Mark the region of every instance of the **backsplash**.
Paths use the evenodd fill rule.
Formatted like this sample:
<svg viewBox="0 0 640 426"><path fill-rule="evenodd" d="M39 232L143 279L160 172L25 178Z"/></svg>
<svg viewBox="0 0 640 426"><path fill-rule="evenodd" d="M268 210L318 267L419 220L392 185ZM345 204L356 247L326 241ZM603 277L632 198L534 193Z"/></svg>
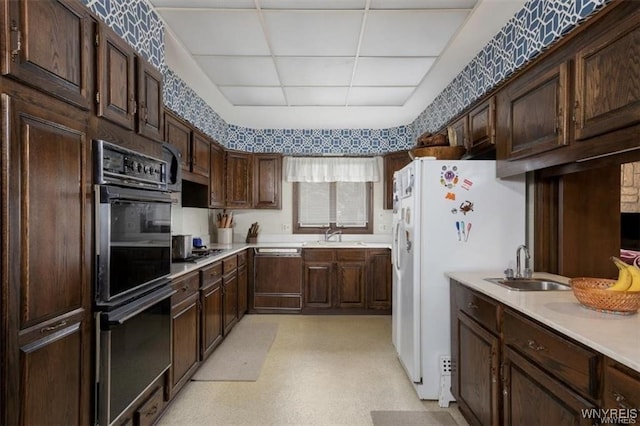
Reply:
<svg viewBox="0 0 640 426"><path fill-rule="evenodd" d="M410 125L386 129L253 129L228 124L182 80L165 66L163 24L146 0L82 0L85 4L164 74L164 104L228 148L257 152L276 152L308 154L346 153L351 154L375 154L410 148L418 136L427 131L432 132L438 130L463 110L584 20L611 0L530 0Z"/></svg>
<svg viewBox="0 0 640 426"><path fill-rule="evenodd" d="M623 164L621 168L621 212L632 213L640 213L640 162L631 163Z"/></svg>

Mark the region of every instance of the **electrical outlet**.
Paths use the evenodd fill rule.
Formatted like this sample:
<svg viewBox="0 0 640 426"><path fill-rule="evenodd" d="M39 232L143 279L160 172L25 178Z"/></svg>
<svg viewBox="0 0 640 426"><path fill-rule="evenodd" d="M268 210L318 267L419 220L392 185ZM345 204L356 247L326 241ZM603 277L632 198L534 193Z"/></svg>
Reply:
<svg viewBox="0 0 640 426"><path fill-rule="evenodd" d="M283 223L282 226L282 231L289 232L291 231L291 224L285 223Z"/></svg>

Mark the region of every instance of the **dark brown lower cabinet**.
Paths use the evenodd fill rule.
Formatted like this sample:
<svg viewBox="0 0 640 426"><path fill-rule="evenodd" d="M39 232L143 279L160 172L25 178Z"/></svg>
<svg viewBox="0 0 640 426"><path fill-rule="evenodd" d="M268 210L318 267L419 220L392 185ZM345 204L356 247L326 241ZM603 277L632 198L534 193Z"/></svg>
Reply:
<svg viewBox="0 0 640 426"><path fill-rule="evenodd" d="M197 271L174 280L172 284L177 293L172 296L172 308L171 312L172 320L172 364L170 370L169 396L173 397L182 386L187 383L192 374L199 367L200 347L200 279Z"/></svg>
<svg viewBox="0 0 640 426"><path fill-rule="evenodd" d="M223 338L222 316L223 312L222 280L221 276L219 279L209 284L201 289L201 359L203 360L207 358L219 344Z"/></svg>
<svg viewBox="0 0 640 426"><path fill-rule="evenodd" d="M354 261L352 262L338 262L336 267L337 275L337 290L336 294L337 298L336 305L340 308L365 308L365 284L366 274L364 261Z"/></svg>
<svg viewBox="0 0 640 426"><path fill-rule="evenodd" d="M223 277L223 302L224 306L223 311L223 329L224 335L227 335L238 320L238 279L237 270L234 271Z"/></svg>
<svg viewBox="0 0 640 426"><path fill-rule="evenodd" d="M500 359L500 342L499 337L491 333L460 310L457 314L456 330L458 345L456 353L457 365L457 388L459 393L456 397L461 411L472 424L485 425L500 425L499 367Z"/></svg>
<svg viewBox="0 0 640 426"><path fill-rule="evenodd" d="M246 264L238 266L237 274L238 278L238 319L242 319L248 308L248 269Z"/></svg>
<svg viewBox="0 0 640 426"><path fill-rule="evenodd" d="M594 425L594 420L583 415L583 410L595 409L596 405L583 398L575 392L510 348L505 347L503 357L503 390L504 422L508 425Z"/></svg>
<svg viewBox="0 0 640 426"><path fill-rule="evenodd" d="M304 308L331 308L334 283L333 285L333 263L329 262L305 262L304 267Z"/></svg>
<svg viewBox="0 0 640 426"><path fill-rule="evenodd" d="M370 309L380 309L387 310L391 308L392 294L392 268L390 251L386 249L373 249L368 251L367 257L368 259L367 282L367 307Z"/></svg>

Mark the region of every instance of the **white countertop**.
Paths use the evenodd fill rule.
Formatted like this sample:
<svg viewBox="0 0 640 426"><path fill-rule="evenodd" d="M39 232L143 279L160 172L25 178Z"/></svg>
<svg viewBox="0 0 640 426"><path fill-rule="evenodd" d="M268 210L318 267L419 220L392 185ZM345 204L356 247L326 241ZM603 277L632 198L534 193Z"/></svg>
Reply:
<svg viewBox="0 0 640 426"><path fill-rule="evenodd" d="M223 252L213 256L210 256L196 262L173 262L171 266L171 271L168 278L173 279L190 272L198 269L234 254L249 248L303 248L307 249L322 248L330 248L334 249L341 248L358 248L362 249L383 248L390 249L392 244L384 242L367 242L347 241L341 242L319 243L314 241L312 242L275 242L253 243L234 243L229 245L215 244L210 244L207 248L216 248L223 249Z"/></svg>
<svg viewBox="0 0 640 426"><path fill-rule="evenodd" d="M504 273L493 271L483 272L447 272L449 277L512 308L585 345L635 370L640 372L640 314L628 315L619 315L598 312L584 307L579 303L571 291L519 291L509 290L496 284L485 281L484 278L502 277ZM535 273L534 277L553 279L560 282L568 283L568 278L546 273Z"/></svg>

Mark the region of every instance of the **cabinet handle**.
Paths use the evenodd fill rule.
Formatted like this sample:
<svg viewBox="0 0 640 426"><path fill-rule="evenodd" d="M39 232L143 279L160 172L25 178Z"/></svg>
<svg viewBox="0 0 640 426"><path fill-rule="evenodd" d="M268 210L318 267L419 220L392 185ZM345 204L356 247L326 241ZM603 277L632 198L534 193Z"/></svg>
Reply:
<svg viewBox="0 0 640 426"><path fill-rule="evenodd" d="M63 327L67 325L67 321L65 320L63 320L58 323L52 326L44 327L39 331L43 334Z"/></svg>
<svg viewBox="0 0 640 426"><path fill-rule="evenodd" d="M189 290L189 286L190 285L186 284L182 287L182 291L185 292L188 290Z"/></svg>
<svg viewBox="0 0 640 426"><path fill-rule="evenodd" d="M467 307L470 309L478 309L478 306L472 302L468 302Z"/></svg>
<svg viewBox="0 0 640 426"><path fill-rule="evenodd" d="M631 406L626 403L626 398L621 394L615 391L613 391L613 395L615 400L620 408L627 409L627 410L632 408Z"/></svg>
<svg viewBox="0 0 640 426"><path fill-rule="evenodd" d="M574 106L573 116L573 120L574 124L577 123L578 113L578 112L580 108L579 102L580 101L576 100Z"/></svg>
<svg viewBox="0 0 640 426"><path fill-rule="evenodd" d="M145 413L146 418L147 417L152 416L156 414L158 410L158 406L156 405L155 404L152 408Z"/></svg>
<svg viewBox="0 0 640 426"><path fill-rule="evenodd" d="M137 102L136 102L134 97L131 97L130 99L130 103L131 111L130 115L135 115L137 111Z"/></svg>
<svg viewBox="0 0 640 426"><path fill-rule="evenodd" d="M19 53L21 50L21 32L18 28L16 21L12 19L10 27L10 31L15 34L14 43L12 43L11 58L12 62L15 62Z"/></svg>
<svg viewBox="0 0 640 426"><path fill-rule="evenodd" d="M147 123L148 119L148 115L146 106L144 102L141 102L140 105L140 114L143 122L146 123Z"/></svg>
<svg viewBox="0 0 640 426"><path fill-rule="evenodd" d="M539 345L534 341L536 340L528 340L528 347L533 350L538 351L542 351L546 349L543 345Z"/></svg>
<svg viewBox="0 0 640 426"><path fill-rule="evenodd" d="M557 117L556 115L555 132L556 134L561 133L562 133L563 130L562 121L563 114L562 107L560 107L558 113Z"/></svg>

